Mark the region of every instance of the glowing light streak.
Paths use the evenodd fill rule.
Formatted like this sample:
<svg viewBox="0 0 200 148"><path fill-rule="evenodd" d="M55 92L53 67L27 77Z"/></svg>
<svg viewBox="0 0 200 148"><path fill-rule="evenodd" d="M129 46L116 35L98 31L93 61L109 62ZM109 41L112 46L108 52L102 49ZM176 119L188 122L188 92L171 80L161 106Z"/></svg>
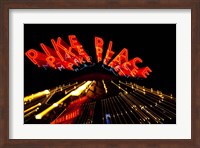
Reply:
<svg viewBox="0 0 200 148"><path fill-rule="evenodd" d="M78 86L71 87L73 88L69 87L72 89L68 90L65 90L65 94L67 94L75 90L77 89L75 88L77 88L83 84L85 83L85 81L83 82L82 83L77 85ZM73 85L72 84L72 86L73 86Z"/></svg>
<svg viewBox="0 0 200 148"><path fill-rule="evenodd" d="M159 108L162 110L164 110L174 116L176 116L176 114L168 109L163 107L164 106L159 105L155 106Z"/></svg>
<svg viewBox="0 0 200 148"><path fill-rule="evenodd" d="M84 108L81 120L82 121L80 122L85 124L87 121L87 116L89 108L89 104L87 102L85 105L85 108Z"/></svg>
<svg viewBox="0 0 200 148"><path fill-rule="evenodd" d="M166 99L165 102L163 102L164 100L160 100L159 98L155 98L155 96L159 96L160 97L159 95L160 93L158 95L154 93L155 96L152 95L152 93L150 93L150 91L148 90L149 94L147 94L148 97L152 98L152 100L155 100L156 102L158 102L156 103L157 104L157 103L162 103L164 105L168 106L169 108L175 109L175 106L173 104L168 105L167 103L170 103L170 102L168 102ZM153 104L154 102L152 102ZM172 105L173 105L173 106ZM174 106L174 107L173 106Z"/></svg>
<svg viewBox="0 0 200 148"><path fill-rule="evenodd" d="M170 105L171 107L175 109L176 105L174 105L174 104L169 102L169 101L163 99L162 102L162 103Z"/></svg>
<svg viewBox="0 0 200 148"><path fill-rule="evenodd" d="M87 88L90 83L92 83L92 81L88 81L83 85L79 87L79 88L75 90L70 93L72 96L78 96Z"/></svg>
<svg viewBox="0 0 200 148"><path fill-rule="evenodd" d="M24 113L25 114L30 111L42 105L40 104L42 103L39 103L25 110Z"/></svg>
<svg viewBox="0 0 200 148"><path fill-rule="evenodd" d="M157 123L159 122L159 123L163 123L160 121L160 119L164 121L164 119L150 109L148 109L148 107L145 108L143 109L146 113L151 113L152 115L154 115L154 119ZM148 110L150 110L148 111ZM148 109L148 110L147 110Z"/></svg>
<svg viewBox="0 0 200 148"><path fill-rule="evenodd" d="M163 111L157 108L154 108L154 110L155 110L164 116L168 118L168 116L164 113L163 112ZM163 121L164 121L164 118L159 118ZM148 107L148 110L146 111L147 113L149 109L149 111L151 111Z"/></svg>
<svg viewBox="0 0 200 148"><path fill-rule="evenodd" d="M150 102L152 103L151 106L156 103L147 97L145 97L140 94L139 93L135 92L135 94L134 94L131 92L130 94L136 98L137 98L137 100L139 99L141 101L143 100L144 101L144 99L149 101ZM145 103L146 105L148 105L148 103ZM137 94L136 96L135 94ZM139 95L139 97L137 95ZM135 101L135 99L133 101Z"/></svg>
<svg viewBox="0 0 200 148"><path fill-rule="evenodd" d="M135 98L131 100L135 101L135 103L136 103L148 105L150 104L147 102L147 100L153 104L154 104L154 102L150 100L149 101L147 97L145 97L145 98L140 96L139 98L136 94L135 96L136 93L137 95L137 92L135 92L135 94L133 93L130 93L131 96ZM147 107L143 105L145 108ZM141 103L141 102L142 102L143 103Z"/></svg>
<svg viewBox="0 0 200 148"><path fill-rule="evenodd" d="M65 89L65 94L67 94L76 88L73 88L67 91L66 89L67 89L79 83L77 82L75 83L74 83L71 85L61 87L53 89L51 92L51 94L46 98L48 99L44 100L44 103L47 104L48 102L56 92L64 91ZM81 85L80 83L79 85Z"/></svg>
<svg viewBox="0 0 200 148"><path fill-rule="evenodd" d="M42 117L58 106L59 104L71 96L71 94L66 95L64 98L63 98L49 107L40 113L35 116L36 119L42 119ZM56 104L58 105L55 105Z"/></svg>
<svg viewBox="0 0 200 148"><path fill-rule="evenodd" d="M105 117L106 112L111 115L110 116L112 121L111 123L140 123L144 124L147 123L151 124L151 122L154 123L161 123L161 125L164 121L168 122L169 120L173 120L173 122L176 115L174 106L175 100L170 99L169 97L165 97L163 100L160 96L160 95L164 96L165 94L160 91L152 91L151 87L150 89L144 87L133 83L130 83L119 81L119 84L115 82L113 82L117 84L117 87L120 87L127 91L130 91L127 95L124 91L120 92L118 97L117 98L113 97L107 98L101 103L102 107L102 114L101 112L103 124L105 121ZM93 114L91 111L95 106L92 105L92 103L86 103L88 104L84 105L86 110L82 113L82 112L75 118L70 119L77 114L73 114L69 116L70 120L69 120L65 122L63 121L59 123L92 123L93 121ZM61 91L66 89L64 88L69 86L67 86L63 86L62 89L56 87L55 91ZM147 93L144 95L138 91L133 91L131 92L131 88L132 90L136 89ZM111 91L106 96L117 92L113 89L108 90ZM84 82L75 88L72 89L75 90L77 89L81 86L87 82ZM90 83L86 88L84 91L87 92L92 83ZM71 102L71 104L82 103L77 100ZM55 108L59 106L60 105L55 102L56 103L52 104ZM105 109L108 111L104 112L103 104L105 104ZM106 83L104 82L106 81L102 80L102 84ZM112 85L107 85L112 88ZM51 95L53 92L53 90L51 90ZM24 115L28 118L27 114ZM80 110L83 111L83 108ZM169 109L174 108L173 110ZM170 103L171 103L171 107L170 107ZM111 80L110 83L112 84ZM115 104L113 103L116 102Z"/></svg>
<svg viewBox="0 0 200 148"><path fill-rule="evenodd" d="M111 100L110 102L111 98L109 98L107 99L109 107L111 111L111 115L114 120L114 123L117 123L115 118L115 114L116 114L114 111L113 106L111 104Z"/></svg>
<svg viewBox="0 0 200 148"><path fill-rule="evenodd" d="M155 112L152 111L147 111L147 113L151 112L152 115L154 115L154 118L153 119L155 119L156 116L164 121L165 120L155 113ZM159 110L156 109L155 107L154 109L156 109L156 110L163 114L163 112L161 112L161 110L164 110L162 107L159 107ZM155 120L156 122L160 122L161 121ZM154 107L151 104L150 107ZM155 106L158 107L158 104ZM150 110L149 108L148 110ZM165 111L166 113L167 111ZM167 116L168 118L170 118ZM139 99L139 98L138 98ZM146 107L147 108L147 107ZM155 114L155 115L154 114Z"/></svg>
<svg viewBox="0 0 200 148"><path fill-rule="evenodd" d="M26 118L33 114L39 110L39 108L37 108L33 110L24 115L24 118Z"/></svg>
<svg viewBox="0 0 200 148"><path fill-rule="evenodd" d="M91 82L92 81L87 81L87 82L83 84L83 85L79 87L75 90L68 94L64 97L49 107L34 117L37 119L40 119L45 115L55 108L61 103L71 96L77 96L81 94Z"/></svg>
<svg viewBox="0 0 200 148"><path fill-rule="evenodd" d="M130 110L128 111L132 114L134 113L130 111L132 110L129 109L131 107L130 106L129 102L127 102L122 98L120 96L120 98L126 107L128 109ZM128 114L126 111L127 115L133 124L134 122L131 118L129 114ZM128 105L129 105L129 106L128 107Z"/></svg>
<svg viewBox="0 0 200 148"><path fill-rule="evenodd" d="M117 121L118 119L121 124L121 121L119 117L118 115L117 117L118 112L116 108L115 107L114 103L113 102L113 97L110 98L110 103L112 104L109 104L113 107L114 111L114 115L113 116L116 123L117 123L119 122Z"/></svg>
<svg viewBox="0 0 200 148"><path fill-rule="evenodd" d="M101 105L102 117L102 122L104 125L104 116L105 112L104 111L104 107L103 100L101 100Z"/></svg>
<svg viewBox="0 0 200 148"><path fill-rule="evenodd" d="M115 96L113 97L112 98L112 102L114 107L116 111L116 115L115 115L119 121L120 123L121 124L122 124L122 120L121 120L119 115L121 111L121 110L118 105L116 101L116 97L115 99L116 96Z"/></svg>
<svg viewBox="0 0 200 148"><path fill-rule="evenodd" d="M120 96L115 97L118 98L116 100L118 101L118 105L121 106L122 109L125 114L126 112L126 108L125 110L124 104L119 101ZM122 116L125 123L127 124L127 122L122 112L121 111L121 116Z"/></svg>
<svg viewBox="0 0 200 148"><path fill-rule="evenodd" d="M127 97L125 97L122 93L118 94L123 97L123 101L127 101L125 102L131 107L135 105L131 100L127 99Z"/></svg>
<svg viewBox="0 0 200 148"><path fill-rule="evenodd" d="M30 96L26 96L24 99L24 103L33 101L34 100L38 99L45 96L50 94L50 91L49 90L45 90L31 95Z"/></svg>
<svg viewBox="0 0 200 148"><path fill-rule="evenodd" d="M102 81L105 91L106 94L108 91L105 83L103 79Z"/></svg>
<svg viewBox="0 0 200 148"><path fill-rule="evenodd" d="M85 92L89 92L88 91L91 87L96 81L94 79L87 87L85 91Z"/></svg>
<svg viewBox="0 0 200 148"><path fill-rule="evenodd" d="M127 95L128 92L121 87L111 80L111 83L118 87L118 89L119 89L123 90Z"/></svg>
<svg viewBox="0 0 200 148"><path fill-rule="evenodd" d="M122 123L127 123L123 113L125 113L126 110L125 110L125 108L123 107L123 104L120 102L120 99L118 98L118 96L114 96L116 98L114 99L115 102L117 107L118 107L118 110L119 110L118 116L119 116L119 118L123 119L121 120L122 121ZM122 120L123 120L123 121Z"/></svg>
<svg viewBox="0 0 200 148"><path fill-rule="evenodd" d="M150 89L146 88L145 88L145 92L150 92L148 93L153 94L157 96L158 96L163 99L166 100L166 98L170 98L170 96L165 94L161 94L163 93L157 90L157 92L153 91L153 88ZM120 81L118 82L132 88L133 90L133 88L132 84L126 84ZM137 88L141 90L143 90L144 88L141 86L137 85ZM134 84L134 88L136 88L136 84ZM173 99L175 99L174 97Z"/></svg>
<svg viewBox="0 0 200 148"><path fill-rule="evenodd" d="M57 122L55 121L59 121L58 120L66 110L66 107L56 118L55 120L51 122L51 124L55 124Z"/></svg>
<svg viewBox="0 0 200 148"><path fill-rule="evenodd" d="M140 118L144 119L143 118L143 115L141 114L139 109L136 107L135 108L136 113L140 116ZM121 93L120 97L128 102L127 96L126 96L122 94ZM131 104L128 105L133 106ZM141 122L143 122L142 120ZM130 103L130 102L129 101L129 103ZM137 103L136 102L136 104L137 104Z"/></svg>
<svg viewBox="0 0 200 148"><path fill-rule="evenodd" d="M140 105L141 110L144 110L146 114L147 112L149 115L149 112L152 116L152 119L155 120L156 123L163 123L159 120L161 119L163 121L165 120L162 118L157 114L155 112L149 111L146 110L147 107L143 105ZM141 112L138 113L140 114L143 116L145 116L143 117L147 120L148 119L146 115L144 114L142 115ZM136 102L136 104L142 104L140 102ZM134 101L137 99L133 99ZM132 94L132 93L131 92L131 94ZM142 100L142 99L141 98L141 100ZM150 109L149 108L149 110L150 110ZM137 111L138 111L138 110L137 109ZM160 112L160 111L159 110L159 112Z"/></svg>

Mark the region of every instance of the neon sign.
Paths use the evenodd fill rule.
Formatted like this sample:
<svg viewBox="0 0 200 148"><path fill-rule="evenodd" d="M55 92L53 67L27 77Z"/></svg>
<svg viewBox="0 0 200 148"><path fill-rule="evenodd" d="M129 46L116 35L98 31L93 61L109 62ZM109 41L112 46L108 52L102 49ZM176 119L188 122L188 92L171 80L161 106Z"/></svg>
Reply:
<svg viewBox="0 0 200 148"><path fill-rule="evenodd" d="M53 48L47 46L43 43L39 44L45 53L40 52L34 49L29 49L25 54L32 62L33 63L39 67L44 67L45 69L48 67L55 69L62 70L62 69L76 71L76 72L86 67L90 67L96 65L92 61L91 57L87 54L82 45L78 40L76 36L74 35L70 35L68 36L70 44L69 46L61 37L57 37L57 41L53 39L51 39L51 43L52 43L54 49L51 49ZM134 58L130 60L128 60L128 49L124 48L121 51L121 52L114 57L115 53L112 49L113 42L111 40L109 43L104 60L102 56L103 52L104 41L103 39L99 37L95 37L95 47L96 53L97 63L102 62L103 62L102 66L103 68L112 72L116 75L121 76L130 77L134 77L147 78L147 77L152 71L148 66L144 67L138 67L137 63L141 63L143 62L141 58L137 57ZM78 67L80 67L75 69L74 66Z"/></svg>

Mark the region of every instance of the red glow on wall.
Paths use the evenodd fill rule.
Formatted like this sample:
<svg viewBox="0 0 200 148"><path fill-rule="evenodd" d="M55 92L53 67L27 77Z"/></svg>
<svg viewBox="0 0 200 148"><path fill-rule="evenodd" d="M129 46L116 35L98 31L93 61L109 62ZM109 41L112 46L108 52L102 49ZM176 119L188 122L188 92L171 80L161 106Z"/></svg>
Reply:
<svg viewBox="0 0 200 148"><path fill-rule="evenodd" d="M50 67L54 69L61 69L70 70L74 71L74 66L78 67L85 63L89 63L92 64L92 62L89 56L84 49L81 43L80 43L75 35L70 35L68 36L70 44L69 46L61 37L56 38L58 39L57 40L51 39L51 42L53 46L53 48L49 47L43 43L40 44L41 48L43 49L45 53L43 53L39 52L34 49L32 49L28 50L25 54L31 61L39 67L44 67L44 65ZM111 68L121 76L127 76L134 77L147 78L147 76L153 71L147 66L142 68L138 67L138 63L142 63L143 62L141 58L140 57L136 57L129 61L128 60L128 49L124 48L120 51L120 53L115 56L113 60L111 60L113 57L115 53L112 49L113 42L111 40L109 43L104 59L102 59L103 49L104 43L103 39L99 37L95 37L95 45L96 55L97 61L98 63L103 61L103 64L108 66Z"/></svg>

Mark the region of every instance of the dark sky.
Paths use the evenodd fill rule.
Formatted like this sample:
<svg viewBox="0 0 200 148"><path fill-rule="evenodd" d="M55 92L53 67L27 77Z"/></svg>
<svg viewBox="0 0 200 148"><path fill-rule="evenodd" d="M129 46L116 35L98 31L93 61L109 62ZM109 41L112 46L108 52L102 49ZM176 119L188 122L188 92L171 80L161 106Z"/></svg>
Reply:
<svg viewBox="0 0 200 148"><path fill-rule="evenodd" d="M123 48L127 48L129 53L129 60L135 57L140 57L144 62L139 66L149 66L152 70L147 79L134 80L137 84L142 85L160 90L164 93L176 95L176 24L51 24L24 24L24 53L31 48L43 52L42 48L40 46L40 42L53 48L50 40L60 37L69 44L68 35L76 35L79 41L88 54L93 57L93 62L96 62L96 57L94 37L97 36L103 38L104 42L104 55L106 52L109 41L113 41L113 47L112 49L115 53L114 58ZM77 73L70 71L61 71L50 69L46 70L42 68L39 68L35 65L24 55L24 94L27 95L46 89L51 88L69 81L73 78L82 76L84 74L91 74L95 72L103 73L107 74L108 72L100 67L88 68L87 69Z"/></svg>

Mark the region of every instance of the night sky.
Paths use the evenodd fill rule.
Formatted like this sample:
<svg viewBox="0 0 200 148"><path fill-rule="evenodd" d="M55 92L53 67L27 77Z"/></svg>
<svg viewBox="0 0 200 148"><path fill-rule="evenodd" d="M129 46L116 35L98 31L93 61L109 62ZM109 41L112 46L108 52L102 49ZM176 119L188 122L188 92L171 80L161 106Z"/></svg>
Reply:
<svg viewBox="0 0 200 148"><path fill-rule="evenodd" d="M43 43L48 46L54 48L50 40L60 37L69 44L68 35L75 35L87 53L93 58L92 61L96 63L96 53L94 40L95 36L103 38L104 42L104 48L103 59L108 47L109 41L113 41L113 45L112 49L115 53L114 58L123 48L127 48L129 53L129 61L135 57L140 57L144 62L137 67L149 66L153 72L145 79L132 79L132 81L140 85L143 85L149 88L153 87L153 88L161 91L166 94L172 94L176 96L176 24L51 24L24 24L24 53L27 51L30 49L34 49L44 53L39 43ZM93 75L97 73L107 75L111 75L115 78L114 74L110 73L104 69L98 64L92 68L88 68L76 73L76 72L64 70L60 71L59 70L39 68L30 61L24 54L24 94L25 96L45 89L49 89L58 85L69 82L74 79L82 77L85 75Z"/></svg>

